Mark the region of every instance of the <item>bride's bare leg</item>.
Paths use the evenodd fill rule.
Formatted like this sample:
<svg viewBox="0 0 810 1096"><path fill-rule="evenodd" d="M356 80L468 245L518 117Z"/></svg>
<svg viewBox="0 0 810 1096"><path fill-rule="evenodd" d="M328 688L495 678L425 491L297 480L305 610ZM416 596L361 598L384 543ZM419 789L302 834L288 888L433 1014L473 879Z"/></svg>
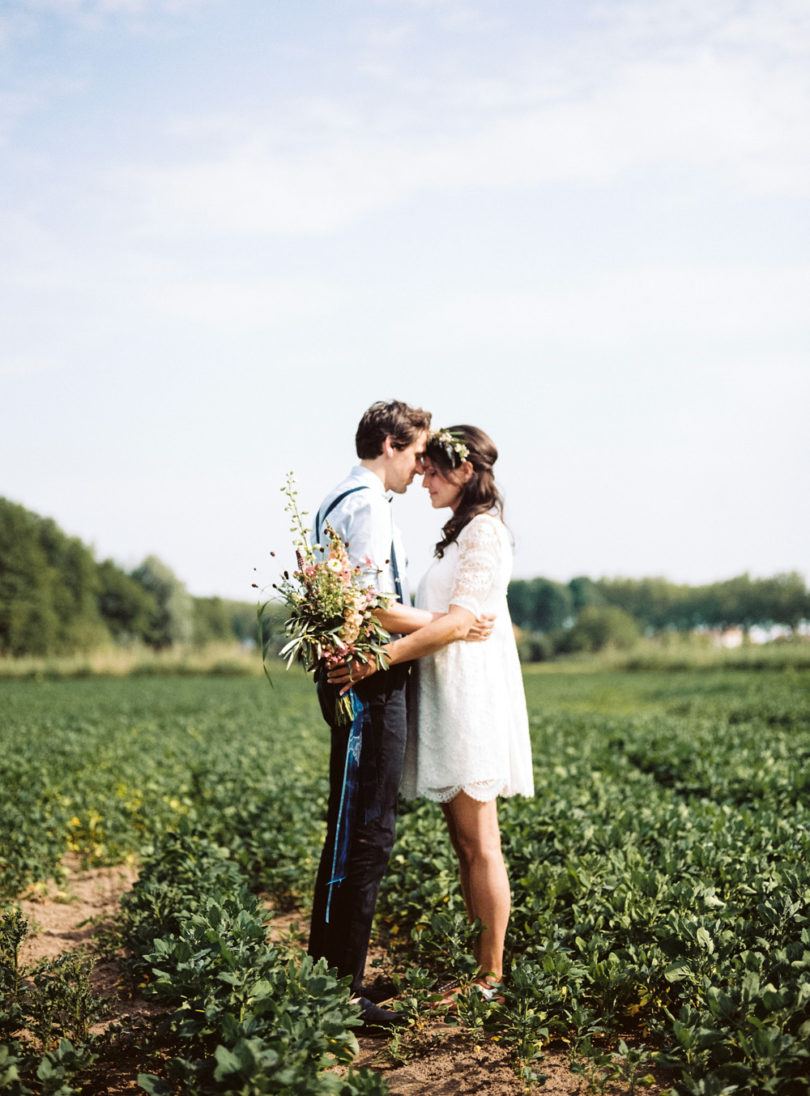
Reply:
<svg viewBox="0 0 810 1096"><path fill-rule="evenodd" d="M508 878L502 854L497 813L497 800L479 802L461 791L445 808L452 842L458 854L463 878L466 873L469 901L468 911L472 919L478 918L484 926L479 942L477 957L482 972L500 981L503 974L503 947L511 906L511 897Z"/></svg>
<svg viewBox="0 0 810 1096"><path fill-rule="evenodd" d="M444 815L451 843L459 862L460 884L467 915L470 922L475 921L475 916L472 911L469 882L469 868L462 854L457 835L450 803L440 803Z"/></svg>

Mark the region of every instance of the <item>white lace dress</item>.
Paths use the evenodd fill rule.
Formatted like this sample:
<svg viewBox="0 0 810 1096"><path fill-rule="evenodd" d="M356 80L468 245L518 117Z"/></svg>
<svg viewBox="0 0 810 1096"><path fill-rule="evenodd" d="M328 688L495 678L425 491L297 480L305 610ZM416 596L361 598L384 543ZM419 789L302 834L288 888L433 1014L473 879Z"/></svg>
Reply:
<svg viewBox="0 0 810 1096"><path fill-rule="evenodd" d="M442 803L450 800L461 790L480 801L518 794L532 796L533 778L526 704L519 662L506 597L512 562L510 536L504 524L495 515L477 515L433 564L420 582L416 597L417 607L444 613L453 603L477 615L487 612L496 616L493 632L486 642L456 642L414 663L415 680L409 705L409 729L401 791L408 798L423 796Z"/></svg>

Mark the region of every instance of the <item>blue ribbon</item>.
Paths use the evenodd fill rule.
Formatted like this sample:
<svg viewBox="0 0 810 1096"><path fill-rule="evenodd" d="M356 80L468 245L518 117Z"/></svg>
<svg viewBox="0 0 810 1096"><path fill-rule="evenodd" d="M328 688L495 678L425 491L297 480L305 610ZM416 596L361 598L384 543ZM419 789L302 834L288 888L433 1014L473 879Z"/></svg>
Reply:
<svg viewBox="0 0 810 1096"><path fill-rule="evenodd" d="M325 920L329 924L333 888L345 879L352 828L353 809L359 784L359 764L362 745L362 732L365 719L366 708L352 688L347 695L351 698L352 712L352 722L348 739L339 809L336 827L331 876L327 885L328 893Z"/></svg>

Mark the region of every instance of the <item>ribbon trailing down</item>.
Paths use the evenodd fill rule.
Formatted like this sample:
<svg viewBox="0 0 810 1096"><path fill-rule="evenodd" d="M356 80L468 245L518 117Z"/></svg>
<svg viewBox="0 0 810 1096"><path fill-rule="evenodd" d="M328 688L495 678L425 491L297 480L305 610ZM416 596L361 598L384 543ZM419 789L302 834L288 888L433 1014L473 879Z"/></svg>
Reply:
<svg viewBox="0 0 810 1096"><path fill-rule="evenodd" d="M339 809L336 827L331 876L327 885L328 893L325 920L329 924L333 888L345 879L348 854L359 781L359 766L362 744L363 725L366 717L366 707L352 688L348 694L351 700L352 710L352 721L347 746Z"/></svg>

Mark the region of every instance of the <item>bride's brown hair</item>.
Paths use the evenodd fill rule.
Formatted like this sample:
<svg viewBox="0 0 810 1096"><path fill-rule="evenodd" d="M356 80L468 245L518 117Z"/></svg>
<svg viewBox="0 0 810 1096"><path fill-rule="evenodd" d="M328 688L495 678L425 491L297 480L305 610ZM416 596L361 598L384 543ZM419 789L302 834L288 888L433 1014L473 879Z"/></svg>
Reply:
<svg viewBox="0 0 810 1096"><path fill-rule="evenodd" d="M425 454L444 476L462 464L460 449L467 448L466 458L472 466L472 474L467 482L462 485L459 503L451 517L443 527L441 540L436 544L434 554L441 559L447 547L455 541L463 528L477 515L494 510L503 521L503 499L495 483L493 466L498 457L498 452L490 437L483 431L471 425L462 424L445 428L437 434L431 435L426 446ZM448 444L447 437L448 433L453 440Z"/></svg>

